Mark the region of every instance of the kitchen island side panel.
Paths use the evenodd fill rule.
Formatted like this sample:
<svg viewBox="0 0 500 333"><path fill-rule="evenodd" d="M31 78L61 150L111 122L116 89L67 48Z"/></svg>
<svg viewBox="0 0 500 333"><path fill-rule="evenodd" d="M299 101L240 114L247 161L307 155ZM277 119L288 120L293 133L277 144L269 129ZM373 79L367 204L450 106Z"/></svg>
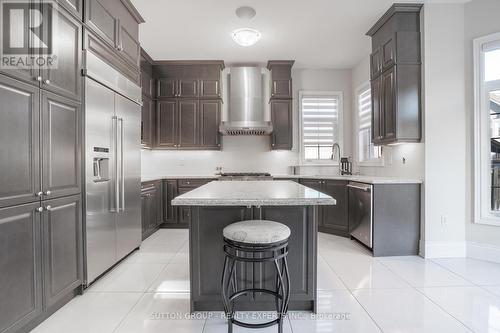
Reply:
<svg viewBox="0 0 500 333"><path fill-rule="evenodd" d="M289 242L289 248L288 260L291 276L291 295L290 310L316 311L316 303L317 206L266 206L259 208L252 208L233 206L227 206L199 207L191 207L190 246L191 306L191 311L218 311L223 310L220 291L222 271L224 260L222 231L228 224L249 219L267 219L282 223L290 227L292 233ZM275 273L272 263L242 263L237 266L237 281L240 288L262 287L274 289ZM235 307L239 310L275 310L275 301L267 295L255 295L254 299L249 295L238 300Z"/></svg>
<svg viewBox="0 0 500 333"><path fill-rule="evenodd" d="M420 184L394 184L386 185L378 184L374 186L373 210L373 257L388 256L398 256L419 255L419 248L421 221L421 188Z"/></svg>

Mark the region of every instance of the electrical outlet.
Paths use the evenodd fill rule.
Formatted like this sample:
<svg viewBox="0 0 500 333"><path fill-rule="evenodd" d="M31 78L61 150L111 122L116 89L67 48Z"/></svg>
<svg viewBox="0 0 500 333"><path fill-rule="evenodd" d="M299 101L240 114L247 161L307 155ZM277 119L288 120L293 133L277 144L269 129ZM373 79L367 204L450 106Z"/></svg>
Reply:
<svg viewBox="0 0 500 333"><path fill-rule="evenodd" d="M445 226L446 224L447 226L448 221L448 217L446 215L442 215L441 218L441 225Z"/></svg>

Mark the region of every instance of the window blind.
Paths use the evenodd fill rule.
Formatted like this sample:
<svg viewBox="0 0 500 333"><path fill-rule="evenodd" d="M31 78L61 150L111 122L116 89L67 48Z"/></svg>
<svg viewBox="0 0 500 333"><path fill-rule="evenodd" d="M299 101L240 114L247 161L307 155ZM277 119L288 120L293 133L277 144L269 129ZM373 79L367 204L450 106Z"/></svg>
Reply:
<svg viewBox="0 0 500 333"><path fill-rule="evenodd" d="M301 103L302 105L303 142L305 154L305 158L309 160L315 160L330 159L332 145L338 141L339 111L339 98L336 96L303 96Z"/></svg>
<svg viewBox="0 0 500 333"><path fill-rule="evenodd" d="M367 89L358 96L358 109L359 129L362 130L367 129L371 129L371 89Z"/></svg>

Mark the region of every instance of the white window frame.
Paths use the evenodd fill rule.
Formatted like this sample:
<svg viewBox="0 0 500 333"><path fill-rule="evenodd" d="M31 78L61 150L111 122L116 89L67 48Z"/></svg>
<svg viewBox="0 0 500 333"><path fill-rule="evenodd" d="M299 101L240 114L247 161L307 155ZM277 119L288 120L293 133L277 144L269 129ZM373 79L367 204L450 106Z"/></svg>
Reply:
<svg viewBox="0 0 500 333"><path fill-rule="evenodd" d="M303 115L302 100L304 96L334 96L338 98L338 132L340 151L342 157L344 152L343 137L343 115L344 111L343 106L343 91L319 91L299 90L299 97L298 101L299 105L299 130L300 134L299 139L299 143L300 157L301 165L315 166L322 166L326 165L339 166L340 161L337 162L332 160L305 160L305 154L303 140Z"/></svg>
<svg viewBox="0 0 500 333"><path fill-rule="evenodd" d="M359 138L360 123L359 114L359 95L366 90L371 89L371 85L369 81L357 87L355 94L355 128L356 156L355 160L358 162L358 166L365 167L384 167L385 165L384 156L382 151L380 158L367 160L365 161L360 161L359 156L359 143L360 145Z"/></svg>
<svg viewBox="0 0 500 333"><path fill-rule="evenodd" d="M492 90L500 89L500 80L488 82L484 81L484 54L483 49L487 44L494 43L500 45L500 32L473 40L474 64L474 218L474 222L478 224L483 224L500 226L500 212L496 213L491 211L490 179L491 167L490 163L484 163L485 155L489 162L490 149L490 125L489 106L487 93Z"/></svg>

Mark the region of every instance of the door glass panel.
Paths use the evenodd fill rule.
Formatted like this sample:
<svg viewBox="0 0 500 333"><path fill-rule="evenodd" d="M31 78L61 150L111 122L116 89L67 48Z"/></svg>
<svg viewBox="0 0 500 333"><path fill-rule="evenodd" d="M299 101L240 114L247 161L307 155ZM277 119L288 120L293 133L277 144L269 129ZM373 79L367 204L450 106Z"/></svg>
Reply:
<svg viewBox="0 0 500 333"><path fill-rule="evenodd" d="M491 158L491 207L492 211L500 211L500 90L489 92L490 118L490 134L491 148L490 152Z"/></svg>
<svg viewBox="0 0 500 333"><path fill-rule="evenodd" d="M485 52L485 81L491 81L500 80L500 49L496 49L491 51Z"/></svg>

